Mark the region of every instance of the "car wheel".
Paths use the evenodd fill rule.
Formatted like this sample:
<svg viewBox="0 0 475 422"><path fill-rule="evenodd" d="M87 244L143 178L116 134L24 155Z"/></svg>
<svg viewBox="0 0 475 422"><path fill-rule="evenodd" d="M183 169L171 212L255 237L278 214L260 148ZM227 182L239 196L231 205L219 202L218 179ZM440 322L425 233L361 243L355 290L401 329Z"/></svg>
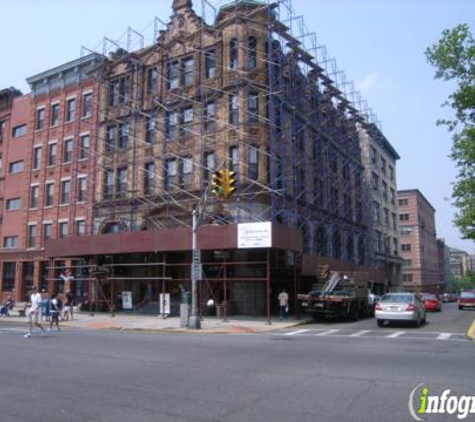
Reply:
<svg viewBox="0 0 475 422"><path fill-rule="evenodd" d="M462 306L458 306L458 308L459 310L463 310L463 307Z"/></svg>
<svg viewBox="0 0 475 422"><path fill-rule="evenodd" d="M378 319L377 322L378 327L383 327L384 325L384 320L382 320Z"/></svg>

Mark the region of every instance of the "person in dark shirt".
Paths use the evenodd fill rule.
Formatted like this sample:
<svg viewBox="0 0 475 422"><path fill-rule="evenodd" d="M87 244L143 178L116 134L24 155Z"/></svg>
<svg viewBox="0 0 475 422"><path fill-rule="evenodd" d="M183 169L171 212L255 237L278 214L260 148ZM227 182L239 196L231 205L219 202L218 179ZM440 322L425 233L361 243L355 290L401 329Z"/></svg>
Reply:
<svg viewBox="0 0 475 422"><path fill-rule="evenodd" d="M11 297L12 296L8 296L6 301L4 303L0 311L0 316L9 316L9 311L13 308L14 304L14 302Z"/></svg>

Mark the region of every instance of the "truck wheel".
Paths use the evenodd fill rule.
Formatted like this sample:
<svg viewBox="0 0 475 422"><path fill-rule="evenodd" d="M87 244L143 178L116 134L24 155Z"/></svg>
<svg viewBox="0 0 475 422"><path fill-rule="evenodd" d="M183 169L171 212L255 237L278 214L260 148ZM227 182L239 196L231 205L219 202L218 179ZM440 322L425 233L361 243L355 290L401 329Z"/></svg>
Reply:
<svg viewBox="0 0 475 422"><path fill-rule="evenodd" d="M354 321L358 320L359 316L359 310L357 306L352 306L350 310L350 313L349 318L353 321Z"/></svg>

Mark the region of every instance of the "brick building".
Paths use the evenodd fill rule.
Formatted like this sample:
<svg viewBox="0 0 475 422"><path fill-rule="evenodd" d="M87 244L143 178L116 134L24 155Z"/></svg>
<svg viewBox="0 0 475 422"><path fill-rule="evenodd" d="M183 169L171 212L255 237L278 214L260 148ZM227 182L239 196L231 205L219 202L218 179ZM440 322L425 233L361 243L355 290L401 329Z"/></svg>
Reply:
<svg viewBox="0 0 475 422"><path fill-rule="evenodd" d="M438 293L443 291L445 284L440 282L439 275L438 252L435 224L435 210L419 190L402 190L398 191L400 241L401 255L404 260L402 271L402 284L405 289L427 292Z"/></svg>
<svg viewBox="0 0 475 422"><path fill-rule="evenodd" d="M78 296L112 307L121 291L131 291L136 305L156 300L159 292L169 295L173 308L178 303L181 285L190 285L191 241L191 218L194 208L199 212L198 244L203 269L200 290L201 299L211 297L227 304L232 312L260 314L268 313L280 288L286 287L292 295L310 286L318 263L329 263L333 269L354 272L374 282L380 292L388 289L388 269L375 266L374 247L370 244L371 210L360 136L371 129L365 117L361 116L279 19L274 7L258 1L240 1L220 8L214 23L208 24L195 13L190 0L174 0L172 17L153 45L133 51L115 47L104 55L92 54L27 79L32 93L18 99L18 125L26 124L26 135L16 154L12 151L8 163L19 155L24 161L23 170L11 186L22 186L21 193L8 193L21 198L21 206L6 235L20 239L11 261L19 268L27 268L26 276L15 275L14 282L17 300L25 294L25 285L38 284L45 291L73 289ZM226 198L211 195L212 174L223 169L235 171L236 193ZM260 247L245 246L247 223L255 223L265 238ZM397 155L386 140L383 148L395 162ZM75 278L64 285L65 269L69 267ZM393 245L394 228L387 228ZM108 277L98 276L97 265ZM0 258L5 267L5 247ZM395 172L390 187L395 190Z"/></svg>

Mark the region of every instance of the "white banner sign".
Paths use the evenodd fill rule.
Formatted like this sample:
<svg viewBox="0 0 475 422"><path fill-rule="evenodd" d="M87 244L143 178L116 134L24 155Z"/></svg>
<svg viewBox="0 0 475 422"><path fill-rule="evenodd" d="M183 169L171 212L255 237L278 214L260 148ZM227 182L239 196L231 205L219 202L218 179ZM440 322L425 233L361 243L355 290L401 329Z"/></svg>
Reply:
<svg viewBox="0 0 475 422"><path fill-rule="evenodd" d="M132 302L132 292L130 291L122 291L122 308L125 310L131 310L133 309Z"/></svg>
<svg viewBox="0 0 475 422"><path fill-rule="evenodd" d="M238 248L268 248L272 246L272 226L271 222L265 222L261 223L248 223L238 224Z"/></svg>

